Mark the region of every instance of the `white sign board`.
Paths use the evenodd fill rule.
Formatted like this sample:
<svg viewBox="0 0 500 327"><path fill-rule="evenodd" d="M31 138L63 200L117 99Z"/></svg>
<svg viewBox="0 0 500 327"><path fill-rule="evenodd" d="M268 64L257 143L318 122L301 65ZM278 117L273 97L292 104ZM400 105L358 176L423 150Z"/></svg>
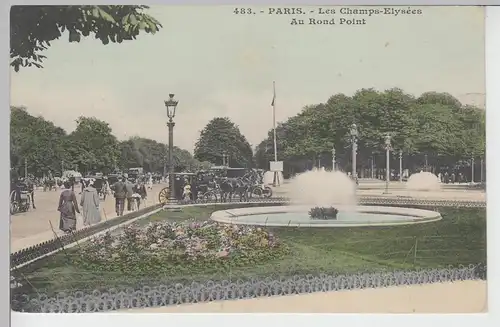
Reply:
<svg viewBox="0 0 500 327"><path fill-rule="evenodd" d="M275 172L283 172L283 161L271 161L270 164L270 171Z"/></svg>

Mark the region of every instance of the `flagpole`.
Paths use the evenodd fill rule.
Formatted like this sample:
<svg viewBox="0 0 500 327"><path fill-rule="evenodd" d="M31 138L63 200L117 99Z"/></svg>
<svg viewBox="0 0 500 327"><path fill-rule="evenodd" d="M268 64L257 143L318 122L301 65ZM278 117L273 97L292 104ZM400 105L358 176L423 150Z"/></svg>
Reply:
<svg viewBox="0 0 500 327"><path fill-rule="evenodd" d="M274 159L276 163L278 157L277 154L277 146L276 127L276 109L275 105L276 101L276 96L275 83L273 80L273 95L274 93L273 102L273 127L274 145Z"/></svg>
<svg viewBox="0 0 500 327"><path fill-rule="evenodd" d="M275 163L278 161L277 148L276 123L276 94L275 81L273 81L273 99L272 103L273 111L273 132L274 152L274 159ZM273 186L276 186L280 184L278 172L275 171L274 174L273 182Z"/></svg>

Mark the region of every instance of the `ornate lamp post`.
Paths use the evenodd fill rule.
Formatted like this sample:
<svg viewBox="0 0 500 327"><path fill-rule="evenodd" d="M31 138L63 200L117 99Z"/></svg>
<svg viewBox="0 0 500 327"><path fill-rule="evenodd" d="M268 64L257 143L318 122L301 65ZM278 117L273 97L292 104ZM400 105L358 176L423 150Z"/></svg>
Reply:
<svg viewBox="0 0 500 327"><path fill-rule="evenodd" d="M374 157L373 154L370 160L371 164L371 178L373 179L375 178L374 165Z"/></svg>
<svg viewBox="0 0 500 327"><path fill-rule="evenodd" d="M428 156L429 155L425 154L425 164L424 171L427 172L428 170Z"/></svg>
<svg viewBox="0 0 500 327"><path fill-rule="evenodd" d="M386 134L385 139L386 159L386 177L385 194L389 194L388 193L390 178L390 160L391 140L391 136L388 134Z"/></svg>
<svg viewBox="0 0 500 327"><path fill-rule="evenodd" d="M471 159L471 184L475 183L474 182L474 172L475 160L473 156Z"/></svg>
<svg viewBox="0 0 500 327"><path fill-rule="evenodd" d="M357 177L357 172L356 168L357 166L356 162L357 156L357 148L358 134L357 125L353 123L351 126L350 131L351 140L352 146L352 175L355 180Z"/></svg>
<svg viewBox="0 0 500 327"><path fill-rule="evenodd" d="M403 179L402 174L403 170L402 159L403 154L402 150L399 150L399 181L402 182L402 177Z"/></svg>
<svg viewBox="0 0 500 327"><path fill-rule="evenodd" d="M480 176L480 182L483 183L484 181L484 160L481 156L480 165L481 163Z"/></svg>
<svg viewBox="0 0 500 327"><path fill-rule="evenodd" d="M174 100L174 94L169 94L169 100L164 101L167 111L167 117L170 119L167 123L169 134L169 150L168 154L169 172L169 194L168 203L176 203L175 190L175 179L174 172L173 149L173 129L175 125L173 119L175 116L176 108L178 104L178 100Z"/></svg>
<svg viewBox="0 0 500 327"><path fill-rule="evenodd" d="M332 171L336 171L336 153L334 145L332 148Z"/></svg>

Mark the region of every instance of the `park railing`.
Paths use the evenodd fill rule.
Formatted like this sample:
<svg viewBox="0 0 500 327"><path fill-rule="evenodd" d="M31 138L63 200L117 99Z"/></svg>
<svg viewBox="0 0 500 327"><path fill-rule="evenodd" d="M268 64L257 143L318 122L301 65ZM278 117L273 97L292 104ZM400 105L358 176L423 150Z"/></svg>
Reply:
<svg viewBox="0 0 500 327"><path fill-rule="evenodd" d="M161 208L160 203L122 216L107 220L98 224L78 230L71 234L63 235L16 252L10 255L10 263L11 269L36 261L58 251L66 246L70 245L90 236L120 225ZM416 208L423 207L427 208L454 207L460 208L464 207L475 208L482 208L486 207L486 201L443 200L417 199L403 197L399 198L373 196L371 197L358 197L358 205L404 206ZM253 206L268 206L285 205L289 204L288 199L284 197L273 197L269 198L251 198L241 203L237 198L224 202L208 201L204 200L187 202L179 201L178 206L200 205L202 206L211 205L217 206L222 205L226 206L231 205L240 207Z"/></svg>

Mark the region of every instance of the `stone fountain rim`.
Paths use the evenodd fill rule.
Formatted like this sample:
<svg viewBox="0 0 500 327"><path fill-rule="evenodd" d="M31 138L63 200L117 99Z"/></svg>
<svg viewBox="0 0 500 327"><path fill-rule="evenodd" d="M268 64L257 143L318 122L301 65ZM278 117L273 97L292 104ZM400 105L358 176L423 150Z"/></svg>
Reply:
<svg viewBox="0 0 500 327"><path fill-rule="evenodd" d="M340 227L385 226L407 225L412 224L434 222L442 219L441 213L434 211L421 209L400 207L378 206L354 206L338 205L332 204L341 212L352 211L353 206L359 213L366 213L395 215L412 217L413 219L397 221L366 221L362 222L358 221L347 222L345 221L326 222L324 223L317 221L313 223L290 223L286 224L266 221L262 222L252 222L238 221L238 217L243 216L270 214L306 212L313 206L297 205L293 205L274 207L261 207L239 208L216 211L212 213L211 220L221 223L244 225L264 226L273 227Z"/></svg>

